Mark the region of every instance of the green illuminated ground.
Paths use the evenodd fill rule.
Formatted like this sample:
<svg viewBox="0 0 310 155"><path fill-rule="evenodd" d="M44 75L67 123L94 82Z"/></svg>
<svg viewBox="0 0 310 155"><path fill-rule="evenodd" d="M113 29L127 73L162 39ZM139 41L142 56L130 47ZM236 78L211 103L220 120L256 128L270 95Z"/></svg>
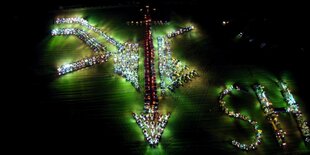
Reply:
<svg viewBox="0 0 310 155"><path fill-rule="evenodd" d="M221 65L217 66L208 63L208 58L202 57L196 53L208 53L208 35L199 24L189 19L174 15L169 25L153 27L154 46L157 47L156 37L176 29L193 24L197 28L192 32L186 33L173 39L172 44L173 56L185 63L192 69L196 69L200 75L176 91L160 99L160 113L172 112L169 122L165 130L159 146L151 149L144 140L143 134L131 115L132 112L143 112L143 93L136 91L132 85L123 78L113 73L113 57L105 63L59 77L54 77L47 86L51 91L50 102L60 103L68 109L67 120L97 120L105 125L109 124L108 131L102 135L110 135L120 139L119 144L110 144L103 152L113 148L113 145L118 145L129 154L183 154L194 153L207 154L210 150L225 153L250 154L265 154L278 153L282 154L309 153L310 148L304 144L294 119L291 114L280 114L280 121L287 134L288 147L284 150L280 149L277 144L269 124L266 120L254 92L250 87L257 82L265 86L266 91L275 107L287 107L276 84L277 77L271 72L254 66ZM60 12L54 17L64 17L77 16L85 18L93 25L100 28L120 42L138 42L142 48L144 26L128 26L125 21L130 20L134 12L118 12L121 10L85 10L81 11L80 10ZM90 55L92 51L80 40L74 36L46 36L42 57L40 61L44 71L52 76L58 66L64 63L68 63ZM263 130L263 142L256 151L248 152L243 152L230 145L231 138L246 143L251 142L254 135L252 128L248 123L231 118L220 111L217 102L217 98L226 84L232 84L237 81L250 91L246 93L236 93L231 97L227 98L227 105L234 110L242 113L257 121ZM296 93L294 79L288 74L284 74L281 78L285 79L299 103L303 103L302 96ZM143 52L140 48L139 76L140 86L144 86ZM103 40L99 39L107 46L110 52L116 49ZM61 27L65 25L54 25L49 28ZM306 114L305 107L301 104L302 111ZM73 24L68 27L80 27ZM97 39L97 35L89 31ZM98 142L103 145L103 142Z"/></svg>

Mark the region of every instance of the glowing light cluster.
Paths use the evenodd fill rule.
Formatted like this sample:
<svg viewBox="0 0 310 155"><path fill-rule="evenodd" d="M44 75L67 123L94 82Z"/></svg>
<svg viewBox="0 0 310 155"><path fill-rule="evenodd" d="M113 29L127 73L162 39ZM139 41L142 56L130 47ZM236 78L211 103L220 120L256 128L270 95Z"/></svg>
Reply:
<svg viewBox="0 0 310 155"><path fill-rule="evenodd" d="M142 26L145 22L141 20L139 21L128 21L126 22L128 26L129 25L137 25ZM168 24L168 21L156 20L158 21L153 21L153 24L157 25L161 25Z"/></svg>
<svg viewBox="0 0 310 155"><path fill-rule="evenodd" d="M256 149L259 144L261 144L262 138L262 130L260 130L258 125L256 121L250 119L249 117L239 113L240 112L235 113L235 112L226 107L226 102L224 101L224 97L229 94L231 93L231 91L235 90L239 91L240 90L238 86L236 88L232 86L227 86L229 87L225 89L220 93L219 100L219 104L221 108L222 111L227 115L231 117L232 117L246 121L254 128L256 134L254 142L250 144L245 144L241 143L236 140L232 140L232 145L233 145L240 149L245 150L252 150Z"/></svg>
<svg viewBox="0 0 310 155"><path fill-rule="evenodd" d="M133 113L133 116L140 128L141 128L146 140L151 146L155 146L158 144L161 137L168 122L169 116L170 118L170 113L166 114L167 115L162 115L156 112L157 113L151 113L147 114L143 113L139 115L135 113Z"/></svg>
<svg viewBox="0 0 310 155"><path fill-rule="evenodd" d="M161 89L161 93L164 94L168 85L168 84L172 83L172 58L170 48L171 50L169 40L165 37L158 37L157 39L158 45L159 71L160 78L161 82L160 85Z"/></svg>
<svg viewBox="0 0 310 155"><path fill-rule="evenodd" d="M118 48L117 52L113 53L115 65L114 63L114 72L126 78L126 80L131 82L136 89L139 89L138 76L138 64L139 60L138 49L138 44L126 43L122 44L118 42L114 39L99 29L89 24L87 20L79 17L72 17L68 18L56 18L55 23L58 24L73 24L71 23L79 24L84 27L97 33L104 38L109 42ZM83 30L75 28L63 28L59 29L55 29L51 31L53 36L58 35L76 35L88 45L96 52L100 51L105 51L106 47L99 43L96 39L91 37L88 33ZM65 73L70 72L78 68L70 66L64 65L60 67L59 66L60 72L58 72L62 75Z"/></svg>
<svg viewBox="0 0 310 155"><path fill-rule="evenodd" d="M123 49L119 49L116 53L112 54L114 55L114 72L126 78L126 80L130 81L135 88L137 89L139 88L138 77L139 56L138 49L138 44L128 43L127 42L123 45L125 45Z"/></svg>
<svg viewBox="0 0 310 155"><path fill-rule="evenodd" d="M171 52L170 41L165 37L157 37L159 52L159 72L161 83L160 82L161 89L161 93L164 94L168 88L170 91L174 91L176 87L177 88L184 85L184 83L187 83L192 80L192 78L199 76L198 72L195 71L197 70L193 70L189 71L189 67L185 64L178 60L171 57Z"/></svg>
<svg viewBox="0 0 310 155"><path fill-rule="evenodd" d="M144 45L145 57L144 62L145 74L145 82L144 101L144 111L147 113L153 113L157 112L159 104L159 100L157 94L156 74L155 65L155 60L154 62L155 56L155 50L154 50L152 34L151 27L151 22L150 24L151 19L150 15L146 15L145 18L146 27L144 39Z"/></svg>
<svg viewBox="0 0 310 155"><path fill-rule="evenodd" d="M272 125L274 131L276 135L277 142L278 142L280 146L285 146L286 144L285 136L286 132L283 131L277 118L278 116L274 111L274 109L271 102L268 99L264 90L264 87L259 84L253 86L256 94L258 98L262 108L267 118Z"/></svg>
<svg viewBox="0 0 310 155"><path fill-rule="evenodd" d="M110 52L105 53L107 54L97 54L93 56L84 58L75 62L67 64L62 65L57 69L58 73L58 75L62 75L75 71L88 67L93 66L93 65L102 63L107 61L107 60L110 56L111 55Z"/></svg>
<svg viewBox="0 0 310 155"><path fill-rule="evenodd" d="M106 49L106 47L102 45L102 44L98 42L98 40L92 37L86 32L80 29L74 28L61 28L59 29L53 29L51 33L52 36L61 35L75 35L80 39L86 43L87 45L91 47L91 48L94 52L105 51Z"/></svg>
<svg viewBox="0 0 310 155"><path fill-rule="evenodd" d="M94 31L94 32L98 33L103 37L109 42L115 46L120 49L124 48L124 45L117 41L115 39L108 35L104 32L97 28L89 24L88 21L82 18L78 17L73 17L69 18L56 18L56 24L60 24L65 23L69 24L72 23L76 23L81 25L89 29Z"/></svg>
<svg viewBox="0 0 310 155"><path fill-rule="evenodd" d="M196 72L196 70L189 71L189 69L187 65L183 63L176 59L172 58L172 65L171 63L172 69L172 76L170 77L172 82L168 85L168 89L171 91L174 91L175 89L176 88L180 88L178 87L185 85L183 84L187 83L192 80L192 78L199 76L198 72Z"/></svg>
<svg viewBox="0 0 310 155"><path fill-rule="evenodd" d="M310 134L309 127L307 123L307 122L303 116L301 110L300 112L299 107L289 89L287 86L287 84L283 82L278 83L280 84L281 92L286 102L288 103L289 107L287 110L288 112L292 112L297 122L299 128L303 136L305 141L309 143L310 141Z"/></svg>
<svg viewBox="0 0 310 155"><path fill-rule="evenodd" d="M180 28L180 29L173 32L167 34L166 36L169 38L175 37L186 32L188 32L194 29L194 26L186 26L188 27Z"/></svg>

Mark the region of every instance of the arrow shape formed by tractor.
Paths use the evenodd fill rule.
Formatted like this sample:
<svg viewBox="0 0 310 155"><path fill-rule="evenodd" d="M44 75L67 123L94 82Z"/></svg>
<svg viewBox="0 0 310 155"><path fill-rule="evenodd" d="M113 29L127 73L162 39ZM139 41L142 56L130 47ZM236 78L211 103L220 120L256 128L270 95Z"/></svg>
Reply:
<svg viewBox="0 0 310 155"><path fill-rule="evenodd" d="M89 24L87 20L79 17L72 17L70 18L57 18L55 22L57 24L77 24L84 29L74 28L57 28L52 30L52 36L66 35L73 35L79 38L95 52L92 56L84 58L68 64L61 65L57 70L59 75L63 75L88 67L106 62L110 56L114 56L114 72L122 76L133 85L136 89L140 89L138 82L138 65L139 63L138 44L134 43L123 43L119 42L101 30ZM149 9L149 6L146 6L143 23L145 24L144 50L145 60L144 58L145 75L144 108L143 112L139 114L133 112L133 116L140 128L141 128L147 142L153 147L157 146L167 124L171 113L161 114L158 112L159 106L159 100L157 94L155 60L155 52L153 44L152 33L151 28L152 22ZM159 55L159 62L160 84L161 94L164 95L166 90L174 91L174 89L186 83L199 74L195 70L189 71L187 66L178 60L171 57L170 44L168 40L169 39L194 29L194 26L188 26L166 35L158 37ZM100 43L97 39L82 29L90 30L94 32L111 44L117 47L117 51L111 52L107 51L106 47Z"/></svg>
<svg viewBox="0 0 310 155"><path fill-rule="evenodd" d="M144 17L145 23L145 33L144 42L145 58L144 62L145 72L145 84L144 107L144 112L140 114L133 113L133 117L134 117L137 123L142 130L145 137L151 146L155 146L158 144L161 137L167 124L168 120L170 116L170 113L163 115L158 112L159 102L157 94L155 63L154 65L155 51L153 45L151 26L151 18L149 12L149 6L146 6L146 12Z"/></svg>

